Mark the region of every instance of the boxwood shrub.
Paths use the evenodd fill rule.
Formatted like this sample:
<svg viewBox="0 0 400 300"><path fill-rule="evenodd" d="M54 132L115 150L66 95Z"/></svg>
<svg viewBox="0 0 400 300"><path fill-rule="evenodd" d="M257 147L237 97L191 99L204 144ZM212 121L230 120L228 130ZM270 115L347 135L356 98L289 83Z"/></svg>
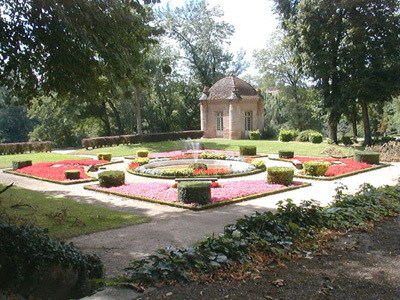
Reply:
<svg viewBox="0 0 400 300"><path fill-rule="evenodd" d="M310 134L309 139L311 143L317 144L322 143L323 139L322 134L318 132L313 132L311 133Z"/></svg>
<svg viewBox="0 0 400 300"><path fill-rule="evenodd" d="M241 146L239 147L240 151L240 155L243 156L253 156L257 154L257 150L256 146Z"/></svg>
<svg viewBox="0 0 400 300"><path fill-rule="evenodd" d="M293 158L294 156L294 151L285 151L279 150L281 151L278 151L279 158L290 159L288 158Z"/></svg>
<svg viewBox="0 0 400 300"><path fill-rule="evenodd" d="M292 184L293 182L294 173L294 169L289 167L271 167L267 168L267 182L270 184L280 184L285 185L287 186Z"/></svg>
<svg viewBox="0 0 400 300"><path fill-rule="evenodd" d="M374 152L365 151L361 152L356 152L355 155L355 160L358 162L363 162L371 164L379 164L380 158L380 153L378 152Z"/></svg>
<svg viewBox="0 0 400 300"><path fill-rule="evenodd" d="M292 141L294 140L294 136L295 136L294 132L290 130L281 130L279 133L279 140L283 142L287 142Z"/></svg>
<svg viewBox="0 0 400 300"><path fill-rule="evenodd" d="M329 168L330 164L329 162L321 161L310 161L308 162L304 162L303 165L303 170L305 175L312 176L323 176Z"/></svg>
<svg viewBox="0 0 400 300"><path fill-rule="evenodd" d="M99 173L98 177L99 181L99 185L102 187L110 187L123 185L125 182L125 173L122 171L105 171L101 173Z"/></svg>
<svg viewBox="0 0 400 300"><path fill-rule="evenodd" d="M254 131L250 131L249 133L249 136L251 140L259 140L261 136L261 134L259 130L258 129Z"/></svg>
<svg viewBox="0 0 400 300"><path fill-rule="evenodd" d="M29 166L33 165L32 164L32 160L24 160L22 161L12 161L12 166L13 170L15 170Z"/></svg>
<svg viewBox="0 0 400 300"><path fill-rule="evenodd" d="M97 156L98 160L102 160L111 161L112 155L111 153L98 153Z"/></svg>
<svg viewBox="0 0 400 300"><path fill-rule="evenodd" d="M211 184L208 182L194 181L188 182L180 182L178 185L178 197L179 201L188 204L192 203L196 203L201 205L205 205L211 202Z"/></svg>
<svg viewBox="0 0 400 300"><path fill-rule="evenodd" d="M65 178L68 179L72 180L76 179L80 179L80 170L66 170L65 172L64 170Z"/></svg>

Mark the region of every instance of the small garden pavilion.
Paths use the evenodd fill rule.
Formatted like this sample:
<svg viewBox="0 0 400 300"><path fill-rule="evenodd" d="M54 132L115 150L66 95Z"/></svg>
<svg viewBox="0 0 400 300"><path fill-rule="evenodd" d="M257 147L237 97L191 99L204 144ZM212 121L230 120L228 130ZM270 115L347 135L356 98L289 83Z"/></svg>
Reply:
<svg viewBox="0 0 400 300"><path fill-rule="evenodd" d="M204 133L203 138L209 138L243 139L248 137L250 131L258 129L262 132L264 125L264 100L259 90L256 91L250 84L238 78L231 74L231 75L218 81L210 88L205 87L202 95L200 99L201 115L201 129Z"/></svg>

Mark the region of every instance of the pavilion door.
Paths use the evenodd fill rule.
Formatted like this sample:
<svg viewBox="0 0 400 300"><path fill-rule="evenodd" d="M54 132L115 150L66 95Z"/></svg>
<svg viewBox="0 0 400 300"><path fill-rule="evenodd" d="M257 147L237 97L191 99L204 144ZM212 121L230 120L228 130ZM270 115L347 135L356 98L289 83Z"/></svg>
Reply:
<svg viewBox="0 0 400 300"><path fill-rule="evenodd" d="M216 136L219 137L223 137L223 112L217 112L216 123Z"/></svg>
<svg viewBox="0 0 400 300"><path fill-rule="evenodd" d="M249 134L252 129L252 112L245 112L245 137L248 138L249 136Z"/></svg>

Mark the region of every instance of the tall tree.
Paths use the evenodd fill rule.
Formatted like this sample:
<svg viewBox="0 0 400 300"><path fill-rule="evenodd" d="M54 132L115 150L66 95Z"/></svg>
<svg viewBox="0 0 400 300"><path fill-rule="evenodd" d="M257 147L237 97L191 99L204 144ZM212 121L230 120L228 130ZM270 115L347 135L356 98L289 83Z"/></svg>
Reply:
<svg viewBox="0 0 400 300"><path fill-rule="evenodd" d="M398 93L399 77L400 50L399 41L399 2L394 0L359 1L347 0L334 1L326 0L274 0L276 10L280 14L283 27L292 38L292 45L305 71L318 82L324 97L324 106L329 112L328 120L330 131L330 137L337 143L337 126L342 114L348 111L348 107L352 107L353 114L355 110L355 100L362 106L366 143L371 144L371 133L369 129L368 108L367 104L379 100L387 100Z"/></svg>
<svg viewBox="0 0 400 300"><path fill-rule="evenodd" d="M168 35L173 41L177 42L181 50L181 54L185 65L190 72L192 76L205 86L210 86L223 77L226 76L229 70L238 75L247 68L248 64L242 60L244 55L243 51L238 54L235 61L234 56L228 49L229 41L234 32L234 27L226 22L218 20L223 16L223 12L217 7L210 8L205 0L191 0L186 2L184 7L172 9L169 7L159 13L161 23L166 30Z"/></svg>
<svg viewBox="0 0 400 300"><path fill-rule="evenodd" d="M115 85L126 87L128 83L140 86L144 80L142 75L143 59L150 46L157 41L152 37L160 32L152 26L152 10L145 5L158 0L111 0L107 1L97 0L28 0L24 1L14 0L0 0L1 17L0 52L0 80L12 93L18 95L20 100L26 103L40 94L50 95L55 92L61 97L68 95L78 96L81 101L95 101L102 102L109 97L109 92Z"/></svg>

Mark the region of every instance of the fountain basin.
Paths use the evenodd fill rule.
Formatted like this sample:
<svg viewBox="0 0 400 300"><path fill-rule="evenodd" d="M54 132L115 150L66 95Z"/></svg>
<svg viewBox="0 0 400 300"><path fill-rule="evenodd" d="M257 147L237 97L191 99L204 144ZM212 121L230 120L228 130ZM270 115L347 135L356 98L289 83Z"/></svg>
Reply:
<svg viewBox="0 0 400 300"><path fill-rule="evenodd" d="M135 169L134 173L138 175L142 174L146 176L163 177L169 177L173 178L174 176L164 172L167 171L172 171L181 169L183 170L188 169L191 164L195 162L202 163L207 165L208 170L226 170L228 174L223 175L223 177L251 174L258 171L254 166L249 163L240 161L226 160L202 159L181 159L177 160L170 160L151 162L147 164L141 166ZM178 178L179 177L185 177L185 174L179 174ZM193 174L187 176L193 177Z"/></svg>

